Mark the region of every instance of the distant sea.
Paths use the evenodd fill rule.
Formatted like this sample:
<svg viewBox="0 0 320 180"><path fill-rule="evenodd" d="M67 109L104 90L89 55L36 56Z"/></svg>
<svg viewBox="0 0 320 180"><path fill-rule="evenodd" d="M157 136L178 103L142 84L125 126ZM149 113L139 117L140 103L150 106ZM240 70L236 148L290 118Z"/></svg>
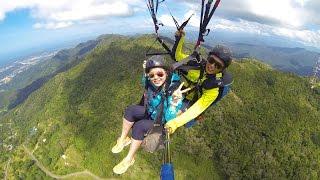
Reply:
<svg viewBox="0 0 320 180"><path fill-rule="evenodd" d="M29 50L25 51L21 51L15 52L8 54L0 54L0 67L2 67L12 63L18 60L21 60L26 58L30 56L38 54L40 52L35 52L35 50L31 51L33 50Z"/></svg>
<svg viewBox="0 0 320 180"><path fill-rule="evenodd" d="M7 55L0 55L0 68L10 64L16 61L23 60L28 58L32 56L36 56L43 53L44 52L52 52L58 49L62 49L60 48L53 48L49 47L44 49L31 50L17 52ZM66 46L62 46L63 48Z"/></svg>
<svg viewBox="0 0 320 180"><path fill-rule="evenodd" d="M0 67L2 67L12 62L14 62L14 59L7 58L3 57L1 57L0 62Z"/></svg>
<svg viewBox="0 0 320 180"><path fill-rule="evenodd" d="M0 68L2 67L18 60L22 60L28 58L28 57L38 55L44 52L51 52L67 48L70 48L75 46L79 43L96 38L96 36L88 36L86 37L78 38L66 41L61 42L57 42L45 45L42 46L24 50L11 53L1 53L0 56Z"/></svg>

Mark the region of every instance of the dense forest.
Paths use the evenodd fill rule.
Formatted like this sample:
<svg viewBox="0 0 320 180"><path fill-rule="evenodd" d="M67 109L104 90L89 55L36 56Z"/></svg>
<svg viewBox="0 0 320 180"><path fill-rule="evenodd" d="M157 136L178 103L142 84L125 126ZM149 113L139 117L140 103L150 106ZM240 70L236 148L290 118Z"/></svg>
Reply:
<svg viewBox="0 0 320 180"><path fill-rule="evenodd" d="M0 178L17 179L53 179L40 167L44 167L53 174L61 176L76 172L86 171L103 178L144 179L158 179L162 156L161 152L151 154L140 150L135 163L125 174L118 176L112 173L112 168L127 154L127 149L119 154L111 154L111 148L120 132L123 112L127 105L138 103L143 90L141 83L142 67L146 49L155 42L151 35L136 37L101 37L102 41L75 66L54 76L39 89L31 94L26 101L11 110L0 120L0 149L2 153L0 160ZM176 179L320 179L320 127L319 123L320 111L320 92L309 88L308 79L293 74L276 71L269 66L253 59L238 59L228 68L234 77L232 91L217 105L210 108L205 114L205 121L189 129L182 127L172 136L172 154ZM90 175L80 175L72 178L95 179ZM153 44L153 51L162 50L159 46Z"/></svg>

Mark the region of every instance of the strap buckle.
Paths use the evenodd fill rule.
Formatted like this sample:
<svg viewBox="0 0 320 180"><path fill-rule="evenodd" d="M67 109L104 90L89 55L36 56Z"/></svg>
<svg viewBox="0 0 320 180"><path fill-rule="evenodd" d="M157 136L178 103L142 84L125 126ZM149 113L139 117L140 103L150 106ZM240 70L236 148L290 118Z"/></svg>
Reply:
<svg viewBox="0 0 320 180"><path fill-rule="evenodd" d="M162 124L154 123L155 128L156 127L160 127L161 125Z"/></svg>

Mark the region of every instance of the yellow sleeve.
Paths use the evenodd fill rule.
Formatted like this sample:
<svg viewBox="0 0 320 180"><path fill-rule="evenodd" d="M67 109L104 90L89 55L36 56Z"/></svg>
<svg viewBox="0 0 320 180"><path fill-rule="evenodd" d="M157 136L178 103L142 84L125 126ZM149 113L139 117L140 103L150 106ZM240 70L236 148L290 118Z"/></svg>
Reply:
<svg viewBox="0 0 320 180"><path fill-rule="evenodd" d="M178 62L179 61L189 56L190 55L185 54L183 51L183 47L185 40L185 36L181 36L178 40L178 43L175 50L175 58Z"/></svg>
<svg viewBox="0 0 320 180"><path fill-rule="evenodd" d="M219 88L212 88L214 89L203 90L203 95L186 111L179 116L173 119L172 119L170 123L176 125L174 126L179 127L185 124L193 119L197 117L203 112L215 101L218 96L219 92Z"/></svg>

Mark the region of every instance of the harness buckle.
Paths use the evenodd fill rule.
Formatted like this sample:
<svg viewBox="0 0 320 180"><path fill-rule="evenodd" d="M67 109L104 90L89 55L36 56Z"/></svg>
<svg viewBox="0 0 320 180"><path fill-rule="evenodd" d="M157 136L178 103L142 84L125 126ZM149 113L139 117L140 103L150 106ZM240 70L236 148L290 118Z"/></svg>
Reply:
<svg viewBox="0 0 320 180"><path fill-rule="evenodd" d="M201 58L197 59L196 57L196 62L200 64L201 62Z"/></svg>
<svg viewBox="0 0 320 180"><path fill-rule="evenodd" d="M200 63L200 61L195 57L194 56L191 60L195 62Z"/></svg>

